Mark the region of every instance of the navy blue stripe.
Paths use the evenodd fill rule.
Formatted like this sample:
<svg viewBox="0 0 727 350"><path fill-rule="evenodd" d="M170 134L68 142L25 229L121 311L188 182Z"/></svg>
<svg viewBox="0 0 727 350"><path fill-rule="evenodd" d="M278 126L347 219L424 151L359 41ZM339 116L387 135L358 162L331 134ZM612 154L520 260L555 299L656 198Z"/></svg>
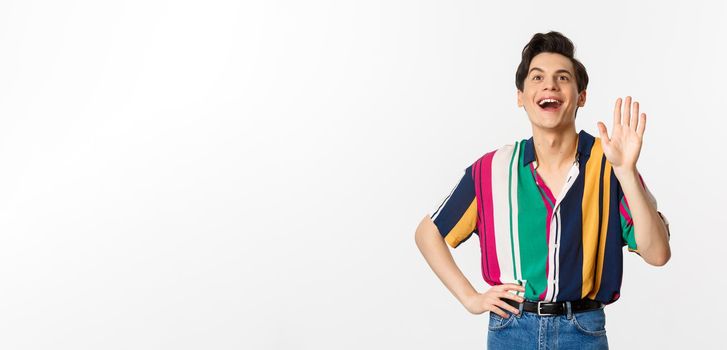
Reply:
<svg viewBox="0 0 727 350"><path fill-rule="evenodd" d="M434 220L434 223L437 227L442 237L446 237L463 216L475 197L475 193L474 182L472 178L472 166L469 166L446 202L438 211L438 214ZM469 237L468 235L462 242L466 241Z"/></svg>
<svg viewBox="0 0 727 350"><path fill-rule="evenodd" d="M571 187L560 204L562 232L561 233L560 254L559 258L560 264L558 287L559 291L557 301L569 301L581 299L582 289L583 244L582 239L582 200L584 192L585 180L585 167L588 155L581 155L579 167L579 173Z"/></svg>
<svg viewBox="0 0 727 350"><path fill-rule="evenodd" d="M616 300L615 295L620 292L620 288L622 280L623 266L623 251L618 197L619 199L620 186L617 178L613 172L611 172L611 181L608 224L607 238L604 257L603 272L599 291L595 299L608 304Z"/></svg>
<svg viewBox="0 0 727 350"><path fill-rule="evenodd" d="M596 242L596 253L594 262L594 269L593 274L594 278L598 278L597 270L600 252L600 245L602 232L601 232L603 217L603 202L604 192L603 188L604 180L604 173L607 160L605 154L602 154L601 165L599 177L598 214L598 228L597 230L598 234ZM594 282L593 288L595 288L595 284Z"/></svg>

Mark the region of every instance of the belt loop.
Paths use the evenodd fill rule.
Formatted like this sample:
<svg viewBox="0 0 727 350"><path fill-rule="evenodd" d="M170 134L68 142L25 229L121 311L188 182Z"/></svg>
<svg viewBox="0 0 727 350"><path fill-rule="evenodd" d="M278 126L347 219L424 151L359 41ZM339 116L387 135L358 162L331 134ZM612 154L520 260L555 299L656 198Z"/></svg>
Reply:
<svg viewBox="0 0 727 350"><path fill-rule="evenodd" d="M521 317L524 311L524 302L520 302L518 306L518 311L519 311L516 317L519 318Z"/></svg>
<svg viewBox="0 0 727 350"><path fill-rule="evenodd" d="M567 319L570 320L571 320L572 316L572 312L571 303L570 301L566 301L567 315Z"/></svg>

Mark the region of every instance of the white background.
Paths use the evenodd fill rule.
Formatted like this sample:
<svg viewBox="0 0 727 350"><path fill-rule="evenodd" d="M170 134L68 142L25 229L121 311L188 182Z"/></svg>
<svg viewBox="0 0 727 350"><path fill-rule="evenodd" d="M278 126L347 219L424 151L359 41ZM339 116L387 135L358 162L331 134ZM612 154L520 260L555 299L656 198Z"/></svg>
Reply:
<svg viewBox="0 0 727 350"><path fill-rule="evenodd" d="M634 95L649 118L638 167L671 223L672 260L658 269L627 252L621 299L606 309L609 342L613 348L714 348L722 338L725 231L724 199L725 63L726 5L705 1L590 4L586 2L517 1L506 4L477 1L144 1L3 1L0 6L0 349L484 349L488 314L470 315L436 278L414 244L414 230L423 216L433 211L471 162L494 148L532 135L527 115L517 107L514 76L522 48L534 33L558 30L573 40L590 76L587 105L579 110L576 127L597 136L596 121L603 120L611 129L612 104L618 96ZM452 251L459 265L478 290L484 290L476 238Z"/></svg>

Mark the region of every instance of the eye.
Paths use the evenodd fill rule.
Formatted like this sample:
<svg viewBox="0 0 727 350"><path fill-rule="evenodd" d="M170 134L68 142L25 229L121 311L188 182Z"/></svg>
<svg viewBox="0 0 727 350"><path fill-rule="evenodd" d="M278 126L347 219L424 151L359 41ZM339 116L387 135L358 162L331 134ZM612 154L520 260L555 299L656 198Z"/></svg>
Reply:
<svg viewBox="0 0 727 350"><path fill-rule="evenodd" d="M536 75L531 79L536 80L540 80L542 77L540 75Z"/></svg>
<svg viewBox="0 0 727 350"><path fill-rule="evenodd" d="M560 80L568 81L570 79L566 76L560 76L560 78L559 76Z"/></svg>

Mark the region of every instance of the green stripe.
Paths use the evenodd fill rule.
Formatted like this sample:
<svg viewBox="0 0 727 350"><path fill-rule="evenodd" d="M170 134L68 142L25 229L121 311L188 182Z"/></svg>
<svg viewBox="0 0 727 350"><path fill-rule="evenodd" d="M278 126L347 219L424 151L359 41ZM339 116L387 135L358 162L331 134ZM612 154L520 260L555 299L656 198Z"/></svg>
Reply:
<svg viewBox="0 0 727 350"><path fill-rule="evenodd" d="M624 240L627 244L630 249L636 250L637 246L634 233L633 220L632 224L628 224L628 222L624 216L619 209L619 214L621 223L622 231L622 236ZM628 214L632 219L630 208L626 205L625 201L625 197L622 197L621 203Z"/></svg>
<svg viewBox="0 0 727 350"><path fill-rule="evenodd" d="M550 199L546 192L545 191L541 189L542 193L542 195L550 205L551 208L554 208L554 204Z"/></svg>
<svg viewBox="0 0 727 350"><path fill-rule="evenodd" d="M508 181L508 188L509 210L510 238L511 246L511 252L513 268L514 278L515 280L519 280L516 265L514 245L513 225L512 202L512 190L511 192L512 184L512 167L515 156L518 152L519 142L515 142L515 146L512 154L508 171L509 176Z"/></svg>
<svg viewBox="0 0 727 350"><path fill-rule="evenodd" d="M520 260L523 279L527 280L525 298L532 300L538 300L540 294L545 290L547 282L546 267L548 252L548 246L545 233L547 214L547 209L540 194L538 187L528 165L523 165L524 152L521 152L518 170L518 228L520 251Z"/></svg>

